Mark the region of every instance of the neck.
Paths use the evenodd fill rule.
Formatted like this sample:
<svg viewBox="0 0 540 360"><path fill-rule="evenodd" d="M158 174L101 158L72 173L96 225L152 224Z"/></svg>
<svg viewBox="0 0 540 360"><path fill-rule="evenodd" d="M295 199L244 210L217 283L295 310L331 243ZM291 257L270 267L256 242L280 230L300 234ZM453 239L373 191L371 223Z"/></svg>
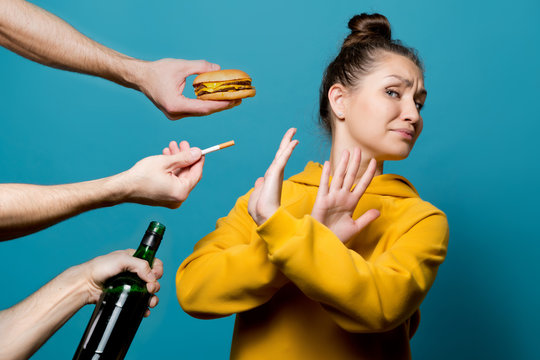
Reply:
<svg viewBox="0 0 540 360"><path fill-rule="evenodd" d="M354 143L346 141L335 141L335 138L333 138L330 156L330 161L331 173L332 177L344 150L348 150L351 155L355 147L360 147L362 156L360 166L355 179L355 183L359 180L366 170L368 166L370 161L375 156L371 152ZM384 160L377 160L377 165L375 175L376 176L383 174Z"/></svg>

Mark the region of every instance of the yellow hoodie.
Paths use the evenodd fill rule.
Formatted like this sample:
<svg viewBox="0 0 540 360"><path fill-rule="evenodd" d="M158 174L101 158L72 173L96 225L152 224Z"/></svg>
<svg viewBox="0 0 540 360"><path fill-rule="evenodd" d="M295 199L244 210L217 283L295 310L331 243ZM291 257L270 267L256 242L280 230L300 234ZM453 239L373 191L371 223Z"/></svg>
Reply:
<svg viewBox="0 0 540 360"><path fill-rule="evenodd" d="M258 228L246 210L250 192L240 198L227 217L218 220L216 229L198 242L193 252L181 265L176 276L177 294L182 308L191 316L207 319L237 314L230 359L311 359L410 359L409 341L418 325L419 317L418 308L434 281L438 267L444 261L448 240L448 224L443 212L419 198L417 191L405 178L390 174L375 176L352 215L355 219L369 209L376 208L382 215L344 245L327 227L310 217L318 188L322 168L320 164L309 162L303 172L292 177L283 183L282 206Z"/></svg>

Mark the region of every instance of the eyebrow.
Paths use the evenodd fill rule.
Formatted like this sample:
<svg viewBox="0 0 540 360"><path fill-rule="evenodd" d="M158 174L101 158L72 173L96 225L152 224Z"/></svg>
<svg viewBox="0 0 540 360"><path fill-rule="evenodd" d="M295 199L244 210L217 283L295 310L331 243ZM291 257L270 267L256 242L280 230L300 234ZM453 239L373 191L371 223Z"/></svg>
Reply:
<svg viewBox="0 0 540 360"><path fill-rule="evenodd" d="M388 78L392 77L397 79L404 83L407 87L411 87L412 85L412 81L409 80L398 75L393 75L395 74L387 76L385 77ZM426 90L423 88L418 91L417 95L423 95L427 96L427 90Z"/></svg>

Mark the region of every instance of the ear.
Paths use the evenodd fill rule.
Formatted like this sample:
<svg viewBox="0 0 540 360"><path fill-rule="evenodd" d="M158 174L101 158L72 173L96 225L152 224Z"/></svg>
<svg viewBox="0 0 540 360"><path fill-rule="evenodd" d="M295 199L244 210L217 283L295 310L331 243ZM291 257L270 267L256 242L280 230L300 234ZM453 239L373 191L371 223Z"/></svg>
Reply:
<svg viewBox="0 0 540 360"><path fill-rule="evenodd" d="M341 84L337 83L332 85L328 92L328 96L329 102L333 112L334 117L339 121L344 120L346 115L345 111L346 107L346 96L347 92L345 87Z"/></svg>

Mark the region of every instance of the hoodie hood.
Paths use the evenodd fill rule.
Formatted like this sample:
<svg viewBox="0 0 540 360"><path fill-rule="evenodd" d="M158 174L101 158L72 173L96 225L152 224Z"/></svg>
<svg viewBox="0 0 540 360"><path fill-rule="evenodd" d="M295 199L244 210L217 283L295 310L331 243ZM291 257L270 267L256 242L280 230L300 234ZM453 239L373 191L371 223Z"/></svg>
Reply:
<svg viewBox="0 0 540 360"><path fill-rule="evenodd" d="M393 174L382 174L384 175L375 176L368 187L365 193L388 196L407 198L420 197L417 191L414 187L408 180L401 176ZM296 183L319 187L319 184L323 166L321 164L309 161L304 170L304 171L289 178L288 180Z"/></svg>

